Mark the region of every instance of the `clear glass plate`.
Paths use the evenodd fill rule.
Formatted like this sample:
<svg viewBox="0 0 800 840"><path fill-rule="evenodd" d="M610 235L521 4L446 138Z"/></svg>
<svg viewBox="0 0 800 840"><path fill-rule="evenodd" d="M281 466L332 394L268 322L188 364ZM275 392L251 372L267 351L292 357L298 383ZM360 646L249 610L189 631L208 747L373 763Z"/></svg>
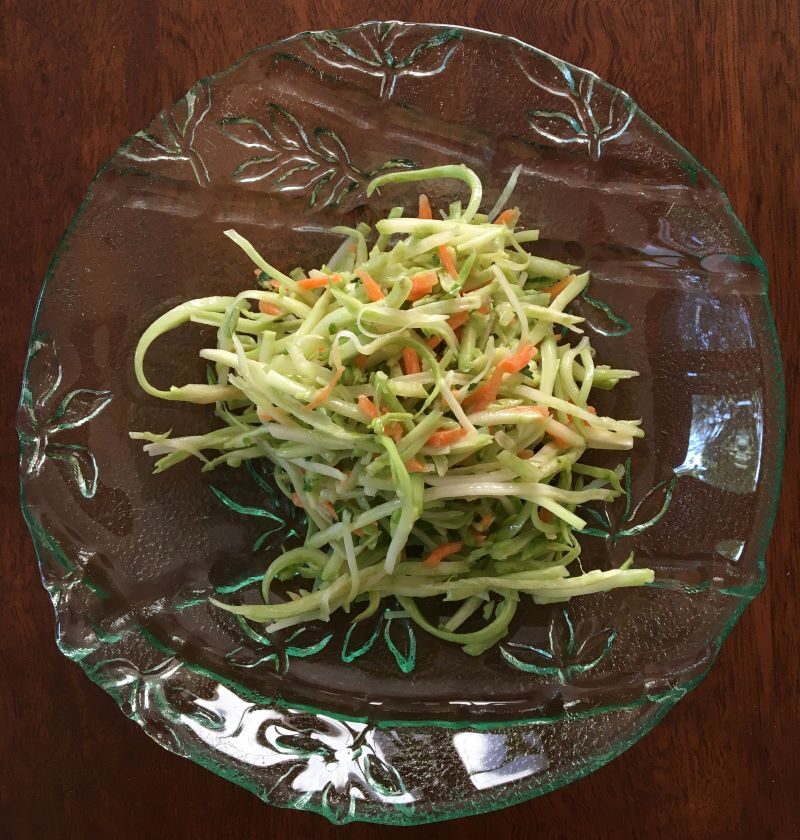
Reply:
<svg viewBox="0 0 800 840"><path fill-rule="evenodd" d="M593 75L509 37L445 26L373 21L344 31L305 33L255 51L221 74L200 81L176 104L131 138L102 166L51 265L35 319L19 414L22 503L57 616L57 644L157 742L246 787L271 804L317 811L335 822L421 823L496 809L545 793L601 766L640 738L707 672L726 634L765 581L763 558L779 489L784 408L780 356L766 292L766 268L713 176L639 110L629 96ZM389 611L351 632L338 619L268 640L207 604L208 595L252 588L272 556L302 528L263 470L228 469L202 475L192 462L153 478L151 462L127 436L129 429L201 431L209 424L209 409L162 402L143 395L133 377L132 352L143 329L163 311L188 297L234 293L252 282L247 260L221 233L233 225L281 268L318 264L339 244L327 227L375 217L412 190L365 198L365 184L377 170L463 161L480 173L492 203L515 165L523 164L515 199L527 224L542 228L541 253L586 266L594 279L576 304L604 361L643 372L608 396L603 411L642 419L647 434L626 463L626 496L590 512L584 555L596 567L620 562L631 552L657 572L656 584L546 607L525 606L504 643L476 659L430 637ZM158 385L197 379L202 330L178 331L154 347L151 368ZM454 197L443 182L432 197L438 204Z"/></svg>

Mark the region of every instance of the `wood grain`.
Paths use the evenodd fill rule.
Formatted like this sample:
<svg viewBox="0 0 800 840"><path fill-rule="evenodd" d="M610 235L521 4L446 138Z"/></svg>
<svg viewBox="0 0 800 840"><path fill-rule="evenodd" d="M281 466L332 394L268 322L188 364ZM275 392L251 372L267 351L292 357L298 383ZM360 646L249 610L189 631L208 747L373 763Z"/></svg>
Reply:
<svg viewBox="0 0 800 840"><path fill-rule="evenodd" d="M770 268L772 298L785 355L789 416L793 418L800 389L800 299L796 286L800 201L799 4L785 0L593 0L539 0L535 2L372 2L369 6L344 0L135 2L79 0L3 0L0 21L0 76L2 265L0 307L0 435L0 560L3 580L0 643L0 834L11 838L206 837L326 838L343 835L316 816L269 809L248 793L161 749L123 718L111 700L58 652L53 642L53 612L38 579L33 551L18 510L13 419L31 317L47 262L95 170L121 142L200 77L226 66L253 46L302 30L355 23L367 16L458 23L512 34L594 71L633 94L643 109L716 173ZM800 836L800 814L794 781L800 774L796 731L800 700L798 529L800 449L796 422L789 422L783 501L770 548L768 587L735 628L710 676L653 733L598 773L542 799L501 812L428 828L432 836L468 840L491 832L506 837L623 837L784 838ZM345 830L354 838L399 834L398 830L356 825ZM425 829L405 829L419 837Z"/></svg>

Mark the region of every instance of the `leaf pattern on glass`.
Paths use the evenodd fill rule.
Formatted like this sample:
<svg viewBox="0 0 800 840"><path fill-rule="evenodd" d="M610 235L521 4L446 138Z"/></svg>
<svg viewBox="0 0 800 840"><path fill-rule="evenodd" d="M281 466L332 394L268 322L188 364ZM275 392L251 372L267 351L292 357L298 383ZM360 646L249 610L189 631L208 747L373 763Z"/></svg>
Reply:
<svg viewBox="0 0 800 840"><path fill-rule="evenodd" d="M170 110L163 110L148 128L136 133L121 151L121 155L135 162L159 166L166 164L183 163L188 164L198 184L204 187L209 185L210 179L208 168L196 147L197 130L211 109L211 91L209 81L200 81Z"/></svg>
<svg viewBox="0 0 800 840"><path fill-rule="evenodd" d="M533 109L528 112L528 124L538 137L556 146L573 145L584 146L592 159L599 160L604 145L620 137L626 130L634 117L637 106L629 96L620 90L610 90L602 82L596 86L598 79L594 74L571 66L559 59L531 48L520 47L515 57L517 64L530 82L558 102L564 102L562 107Z"/></svg>
<svg viewBox="0 0 800 840"><path fill-rule="evenodd" d="M607 337L622 337L631 331L632 325L624 319L614 313L610 306L603 301L590 296L584 293L573 301L570 311L585 319L585 324L597 334Z"/></svg>
<svg viewBox="0 0 800 840"><path fill-rule="evenodd" d="M258 632L245 618L238 616L237 621L247 636L261 646L257 656L253 657L252 651L240 646L226 655L226 660L234 667L249 669L260 667L266 664L271 665L279 674L288 673L291 659L310 657L322 651L333 638L333 634L325 627L319 623L305 624L298 628L294 628L287 634L266 635Z"/></svg>
<svg viewBox="0 0 800 840"><path fill-rule="evenodd" d="M287 517L281 507L281 494L276 488L272 487L251 461L245 461L245 469L256 485L263 493L268 503L268 507L260 507L241 504L235 501L222 491L210 484L209 489L218 500L232 511L242 515L260 517L265 519L272 523L253 543L252 551L257 551L265 546L269 537L287 527ZM291 528L283 536L284 540L300 536L295 529Z"/></svg>
<svg viewBox="0 0 800 840"><path fill-rule="evenodd" d="M37 336L31 344L26 365L26 371L18 417L18 433L21 445L22 468L30 476L37 474L47 459L64 465L84 498L90 499L97 493L98 471L96 460L86 444L50 440L55 436L83 426L104 410L112 399L111 391L80 388L68 392L54 405L62 380L62 369L53 344L44 336Z"/></svg>
<svg viewBox="0 0 800 840"><path fill-rule="evenodd" d="M393 22L382 22L356 30L316 32L303 42L306 53L304 58L294 54L280 54L279 58L293 60L314 71L338 78L349 72L355 72L376 80L380 100L387 101L393 97L400 82L406 77L423 78L435 76L443 72L463 40L463 33L457 28L443 29L421 41L411 29Z"/></svg>
<svg viewBox="0 0 800 840"><path fill-rule="evenodd" d="M414 800L398 771L388 760L378 739L375 724L335 719L328 716L303 713L290 714L278 723L270 722L261 727L259 739L290 764L281 779L302 795L301 802L317 801L338 820L350 819L357 813L359 800L374 799L394 805L410 805Z"/></svg>
<svg viewBox="0 0 800 840"><path fill-rule="evenodd" d="M554 612L548 630L548 644L546 648L510 642L500 647L501 654L508 663L519 670L541 676L555 677L563 684L567 684L575 676L593 669L610 653L616 637L616 631L607 628L597 629L589 622L579 622L576 626L570 617L568 607Z"/></svg>
<svg viewBox="0 0 800 840"><path fill-rule="evenodd" d="M342 644L341 655L342 661L346 663L352 662L368 653L381 638L402 673L410 673L414 669L416 662L416 638L412 623L404 611L390 608L380 610L376 621L368 619L354 623L348 628Z"/></svg>
<svg viewBox="0 0 800 840"><path fill-rule="evenodd" d="M221 132L234 142L255 153L236 167L233 173L234 179L242 183L251 183L266 180L280 187L281 191L308 194L308 207L338 207L348 195L365 186L377 174L386 170L412 168L417 165L414 161L403 159L392 159L369 171L356 167L340 136L328 128L317 127L310 134L288 110L271 102L267 108L267 124L250 117L226 117L218 121Z"/></svg>
<svg viewBox="0 0 800 840"><path fill-rule="evenodd" d="M658 482L637 502L633 503L631 491L631 459L627 458L625 464L622 496L610 503L605 503L597 508L588 505L580 508L579 512L594 524L577 532L584 535L604 538L612 548L622 539L635 536L648 529L662 520L671 505L675 486L679 477L675 475Z"/></svg>

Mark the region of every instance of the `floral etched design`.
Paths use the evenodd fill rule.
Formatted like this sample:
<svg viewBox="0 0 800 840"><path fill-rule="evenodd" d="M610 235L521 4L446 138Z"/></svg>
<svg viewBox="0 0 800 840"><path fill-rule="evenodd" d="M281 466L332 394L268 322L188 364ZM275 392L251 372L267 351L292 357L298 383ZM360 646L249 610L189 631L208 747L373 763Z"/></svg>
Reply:
<svg viewBox="0 0 800 840"><path fill-rule="evenodd" d="M514 643L509 643L500 648L501 654L508 663L519 670L541 676L555 677L563 684L567 684L575 676L593 669L610 653L617 632L607 628L596 630L587 622L582 622L575 626L569 614L568 608L563 608L554 613L548 629L548 647L539 647Z"/></svg>
<svg viewBox="0 0 800 840"><path fill-rule="evenodd" d="M582 508L581 513L593 520L597 526L583 528L579 533L605 539L612 548L622 539L638 535L662 520L671 505L675 486L679 476L674 475L655 484L637 503L633 504L631 490L631 459L627 458L624 470L623 495L613 502L604 504L598 509L588 506Z"/></svg>
<svg viewBox="0 0 800 840"><path fill-rule="evenodd" d="M348 663L354 661L372 650L378 640L382 638L388 650L392 655L399 669L404 673L410 673L414 669L416 662L416 638L413 626L405 611L387 608L379 612L377 619L374 623L366 620L350 626L343 640L341 656L343 662Z"/></svg>
<svg viewBox="0 0 800 840"><path fill-rule="evenodd" d="M43 336L38 336L31 342L19 412L18 431L22 449L22 468L29 475L37 475L46 459L65 465L83 497L89 499L96 494L98 479L98 470L96 460L86 444L52 441L51 438L84 425L94 418L111 402L111 391L80 388L68 392L58 401L56 396L62 381L62 369L53 344Z"/></svg>
<svg viewBox="0 0 800 840"><path fill-rule="evenodd" d="M231 510L242 515L259 517L265 519L272 524L256 539L252 547L252 551L257 551L263 547L269 538L287 528L288 524L286 513L281 508L281 495L277 489L269 484L264 474L250 461L245 461L245 469L263 495L268 507L261 507L241 504L235 501L222 491L210 484L209 489L216 498ZM299 536L295 529L290 528L282 534L283 540Z"/></svg>
<svg viewBox="0 0 800 840"><path fill-rule="evenodd" d="M339 135L328 128L318 127L309 134L291 112L272 102L267 109L267 124L250 117L225 117L219 121L220 130L230 139L255 154L238 165L233 172L234 179L244 184L269 180L282 190L309 194L308 206L338 207L347 196L360 187L364 187L378 173L392 169L413 168L417 163L404 159L389 160L369 171L362 170L352 162L348 151Z"/></svg>
<svg viewBox="0 0 800 840"><path fill-rule="evenodd" d="M211 95L209 81L200 81L170 110L163 111L148 128L136 133L121 152L123 156L138 163L155 164L170 164L181 162L188 164L199 186L208 186L210 178L208 169L202 157L195 147L197 130L211 109Z"/></svg>
<svg viewBox="0 0 800 840"><path fill-rule="evenodd" d="M382 102L392 98L400 81L407 77L424 78L438 75L444 71L463 38L462 32L455 28L442 29L420 42L414 30L393 22L383 22L355 30L316 32L302 43L310 58L306 60L294 54L280 54L280 58L296 61L311 69L338 77L349 72L355 72L376 80L379 86L378 92Z"/></svg>
<svg viewBox="0 0 800 840"><path fill-rule="evenodd" d="M304 625L295 629L284 639L279 639L277 634L273 636L258 633L244 617L237 617L240 625L247 636L262 646L257 655L253 656L252 652L240 645L224 657L234 667L248 669L270 665L279 673L284 674L288 671L290 660L294 658L304 658L312 656L323 650L333 638L333 634L327 631L318 624Z"/></svg>
<svg viewBox="0 0 800 840"><path fill-rule="evenodd" d="M291 764L280 780L286 782L306 800L319 799L321 805L339 819L351 818L357 812L359 800L376 799L387 804L410 806L415 798L407 789L399 773L388 760L377 737L374 724L346 720L337 720L329 716L297 713L278 723L270 723L262 729L263 741L277 753L286 755Z"/></svg>
<svg viewBox="0 0 800 840"><path fill-rule="evenodd" d="M535 108L528 112L528 124L537 136L559 146L576 145L586 147L591 159L599 159L604 145L618 138L626 131L634 116L637 106L629 96L620 90L607 88L593 73L571 66L562 60L530 48L520 48L514 58L528 81L553 98L554 108ZM556 103L564 102L561 110Z"/></svg>
<svg viewBox="0 0 800 840"><path fill-rule="evenodd" d="M606 337L622 337L631 331L632 327L630 323L613 312L610 306L605 302L590 296L584 293L573 302L571 309L573 313L585 319L585 323L593 332Z"/></svg>

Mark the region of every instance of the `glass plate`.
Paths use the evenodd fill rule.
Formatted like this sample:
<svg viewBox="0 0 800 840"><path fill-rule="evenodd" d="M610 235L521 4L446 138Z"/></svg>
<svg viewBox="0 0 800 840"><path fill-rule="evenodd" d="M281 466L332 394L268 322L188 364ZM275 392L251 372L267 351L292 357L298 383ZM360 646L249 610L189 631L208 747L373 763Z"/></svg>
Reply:
<svg viewBox="0 0 800 840"><path fill-rule="evenodd" d="M348 30L305 33L257 50L220 74L200 81L176 104L123 144L97 174L50 267L35 318L19 413L22 504L57 617L57 644L157 742L246 787L271 804L320 812L330 820L412 824L478 813L529 799L591 772L633 744L706 674L726 634L765 581L763 557L778 494L784 409L780 357L766 292L766 268L713 176L639 110L629 96L586 72L512 38L447 26L372 21ZM132 351L143 329L164 310L189 297L234 293L253 281L247 259L221 232L233 225L279 267L314 266L340 241L325 231L332 224L373 218L414 191L397 188L367 200L364 187L376 171L462 160L480 173L491 204L517 163L523 168L514 197L526 222L543 230L539 252L591 268L592 285L576 305L603 360L643 372L608 396L601 409L619 417L642 417L647 435L626 460L625 496L589 512L584 555L593 566L617 564L631 552L657 572L654 586L593 596L568 604L520 609L510 637L477 659L424 634L389 609L352 632L338 620L268 639L207 604L208 595L252 588L272 556L301 529L265 471L241 468L203 474L190 462L159 477L127 430L204 430L209 410L146 398L133 378ZM155 346L150 367L157 385L197 379L202 329L178 331ZM445 181L431 195L437 206L456 196Z"/></svg>

